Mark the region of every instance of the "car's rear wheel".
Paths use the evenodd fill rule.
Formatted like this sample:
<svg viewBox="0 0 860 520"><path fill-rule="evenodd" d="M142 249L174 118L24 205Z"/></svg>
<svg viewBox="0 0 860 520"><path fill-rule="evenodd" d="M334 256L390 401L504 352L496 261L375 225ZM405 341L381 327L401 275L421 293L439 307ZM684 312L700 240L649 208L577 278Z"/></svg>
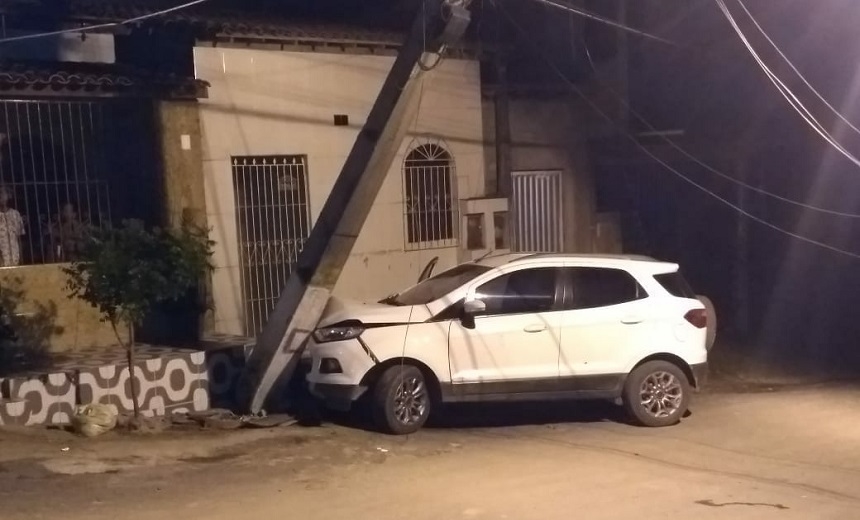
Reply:
<svg viewBox="0 0 860 520"><path fill-rule="evenodd" d="M630 373L626 381L622 397L625 409L632 420L643 426L654 427L668 426L679 422L688 409L691 391L689 382L683 371L675 364L665 361L650 361L639 366Z"/></svg>
<svg viewBox="0 0 860 520"><path fill-rule="evenodd" d="M385 432L399 435L413 433L419 430L426 422L429 416L431 407L431 395L425 378L421 370L412 365L397 365L388 368L379 379L374 388L372 407L374 424L381 430Z"/></svg>

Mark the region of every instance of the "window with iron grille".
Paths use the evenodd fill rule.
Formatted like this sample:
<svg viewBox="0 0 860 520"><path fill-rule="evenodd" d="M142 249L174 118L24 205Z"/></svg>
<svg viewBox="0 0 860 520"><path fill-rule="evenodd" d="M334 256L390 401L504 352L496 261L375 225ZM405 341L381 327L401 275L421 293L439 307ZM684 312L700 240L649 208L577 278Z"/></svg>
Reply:
<svg viewBox="0 0 860 520"><path fill-rule="evenodd" d="M87 226L103 227L131 217L153 223L160 215L159 179L151 104L132 100L66 101L50 100L2 100L0 104L0 267L72 261L76 260Z"/></svg>
<svg viewBox="0 0 860 520"><path fill-rule="evenodd" d="M452 246L456 244L457 213L454 185L455 179L454 162L452 156L441 144L427 143L410 148L404 162L405 240L407 249L413 250Z"/></svg>

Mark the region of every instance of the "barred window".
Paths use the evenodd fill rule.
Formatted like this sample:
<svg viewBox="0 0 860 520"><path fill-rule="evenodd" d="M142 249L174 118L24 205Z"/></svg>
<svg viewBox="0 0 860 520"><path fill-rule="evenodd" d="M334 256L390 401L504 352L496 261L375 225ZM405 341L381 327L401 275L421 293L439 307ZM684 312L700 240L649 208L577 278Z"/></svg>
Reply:
<svg viewBox="0 0 860 520"><path fill-rule="evenodd" d="M94 101L0 100L0 267L70 261L75 260L82 246L83 235L87 226L102 227L126 218L137 218L151 222L159 214L157 151L151 136L151 107L141 102L112 100Z"/></svg>
<svg viewBox="0 0 860 520"><path fill-rule="evenodd" d="M408 153L404 162L404 185L405 219L407 249L421 249L456 245L456 217L454 187L454 162L449 152L439 144L429 143L415 147Z"/></svg>

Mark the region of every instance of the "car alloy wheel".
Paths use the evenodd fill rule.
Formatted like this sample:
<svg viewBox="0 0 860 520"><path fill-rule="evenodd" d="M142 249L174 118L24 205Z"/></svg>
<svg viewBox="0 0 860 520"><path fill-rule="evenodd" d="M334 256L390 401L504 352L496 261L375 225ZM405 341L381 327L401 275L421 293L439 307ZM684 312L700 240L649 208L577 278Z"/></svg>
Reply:
<svg viewBox="0 0 860 520"><path fill-rule="evenodd" d="M683 386L676 376L666 371L657 371L647 376L642 382L639 393L641 405L650 416L660 419L667 418L677 413L681 407L683 399Z"/></svg>
<svg viewBox="0 0 860 520"><path fill-rule="evenodd" d="M377 382L373 385L372 406L373 416L376 426L385 432L399 435L414 433L423 427L432 412L433 402L432 388L428 383L426 377L418 367L407 364L400 364L387 367Z"/></svg>
<svg viewBox="0 0 860 520"><path fill-rule="evenodd" d="M394 408L394 414L398 421L405 425L411 425L422 421L427 410L427 402L429 398L425 383L417 377L411 376L403 379L397 388L393 404Z"/></svg>

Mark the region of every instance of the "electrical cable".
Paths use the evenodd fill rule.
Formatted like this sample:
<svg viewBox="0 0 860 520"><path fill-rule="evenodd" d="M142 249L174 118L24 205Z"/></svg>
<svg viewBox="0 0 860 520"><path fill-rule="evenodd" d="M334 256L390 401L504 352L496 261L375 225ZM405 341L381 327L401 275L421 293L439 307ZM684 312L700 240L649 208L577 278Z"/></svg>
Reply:
<svg viewBox="0 0 860 520"><path fill-rule="evenodd" d="M686 150L669 137L664 136L660 136L666 143L686 157L708 171L730 182L761 195L772 198L781 202L819 213L846 218L860 218L860 214L856 213L838 211L806 203L771 192L759 187L750 184L725 173L704 162ZM656 132L657 129L651 125L634 111L628 108L631 114L638 120L644 124L652 131Z"/></svg>
<svg viewBox="0 0 860 520"><path fill-rule="evenodd" d="M860 218L860 214L833 210L813 205L773 193L738 179L719 170L706 163L686 150L670 138L664 135L659 135L661 139L683 155L708 171L726 180L749 190L785 203L813 211L846 218ZM636 119L652 132L659 133L658 129L637 112L614 90L609 86L595 79L603 90L607 91L614 95L619 103ZM581 39L592 73L596 70L584 35Z"/></svg>
<svg viewBox="0 0 860 520"><path fill-rule="evenodd" d="M550 0L531 0L552 7L570 12L616 28L622 30L650 39L674 46L678 46L675 42L657 35L652 34L632 27L590 12L583 9Z"/></svg>
<svg viewBox="0 0 860 520"><path fill-rule="evenodd" d="M405 368L405 364L409 329L412 322L413 311L415 307L413 304L410 309L406 324L402 346L400 362L400 368L401 386L403 383L403 376ZM418 134L421 108L424 99L424 87L425 77L418 77L412 80L420 81L417 101L416 112L412 122L413 130L413 135ZM419 58L418 65L422 72L417 74L420 76L438 66L440 59L431 67L427 68L423 67ZM426 51L426 20L424 28L424 48ZM401 182L405 182L403 177L401 174ZM423 4L426 5L426 0Z"/></svg>
<svg viewBox="0 0 860 520"><path fill-rule="evenodd" d="M436 57L435 61L430 65L425 64L424 62L419 59L417 63L418 66L422 71L427 72L431 71L441 64L444 59L443 55L446 49L447 48L443 45L438 52L433 53Z"/></svg>
<svg viewBox="0 0 860 520"><path fill-rule="evenodd" d="M678 151L683 155L708 171L728 181L752 191L777 200L809 210L835 216L847 218L860 218L860 214L847 212L843 212L809 204L776 194L742 181L720 171L706 163L683 148L667 136L661 135L662 140ZM609 86L601 84L602 88L615 95L620 104L640 122L653 132L659 131L628 104ZM590 56L586 43L586 53ZM592 71L595 67L591 62Z"/></svg>
<svg viewBox="0 0 860 520"><path fill-rule="evenodd" d="M595 79L594 81L604 90L612 94L621 105L638 121L671 147L689 159L709 172L727 181L764 196L777 200L781 202L808 210L828 215L846 218L860 218L860 214L835 210L807 203L771 192L743 181L721 171L710 165L689 152L668 136L659 134L659 130L633 108L610 86Z"/></svg>
<svg viewBox="0 0 860 520"><path fill-rule="evenodd" d="M780 56L797 75L803 82L816 96L820 100L841 120L853 130L860 135L860 130L853 124L829 102L814 87L790 60L782 50L777 45L760 24L749 10L742 0L736 0L758 30L772 46Z"/></svg>
<svg viewBox="0 0 860 520"><path fill-rule="evenodd" d="M586 39L584 35L581 37L582 41L589 66L592 72L596 72L596 68Z"/></svg>
<svg viewBox="0 0 860 520"><path fill-rule="evenodd" d="M60 35L64 34L85 32L95 30L111 28L134 23L161 16L207 2L208 0L194 0L189 2L159 11L120 21L87 26L40 33L24 35L0 39L0 44Z"/></svg>
<svg viewBox="0 0 860 520"><path fill-rule="evenodd" d="M780 78L772 71L757 53L739 26L723 0L714 0L757 63L777 89L799 115L828 143L840 152L843 156L856 165L860 167L860 161L837 141L833 137Z"/></svg>
<svg viewBox="0 0 860 520"><path fill-rule="evenodd" d="M793 238L845 256L860 260L860 254L844 250L821 241L815 240L785 229L751 213L691 179L664 161L648 149L589 98L580 88L567 78L561 70L529 36L522 26L501 6L499 0L493 0L499 9L522 36L534 49L540 57L571 90L575 93L599 115L632 141L642 152L675 176L713 198L748 218L780 233Z"/></svg>
<svg viewBox="0 0 860 520"><path fill-rule="evenodd" d="M788 87L767 65L753 47L746 36L740 28L727 6L722 0L715 0L717 5L723 13L749 52L768 78L775 86L780 93L801 116L810 125L827 141L841 150L841 145L834 142L832 138L826 130Z"/></svg>
<svg viewBox="0 0 860 520"><path fill-rule="evenodd" d="M423 61L423 56L418 60L417 64L420 69L425 72L429 72L439 66L444 59L444 54L447 49L447 45L443 44L439 49L439 50L432 53L436 56L436 60L430 65L425 64ZM427 37L426 14L426 0L422 1L423 23L423 45L424 53L427 54ZM459 0L463 7L468 7L471 0ZM446 2L442 2L440 5L440 9L444 11ZM452 0L448 2L449 4L456 5L458 1Z"/></svg>

